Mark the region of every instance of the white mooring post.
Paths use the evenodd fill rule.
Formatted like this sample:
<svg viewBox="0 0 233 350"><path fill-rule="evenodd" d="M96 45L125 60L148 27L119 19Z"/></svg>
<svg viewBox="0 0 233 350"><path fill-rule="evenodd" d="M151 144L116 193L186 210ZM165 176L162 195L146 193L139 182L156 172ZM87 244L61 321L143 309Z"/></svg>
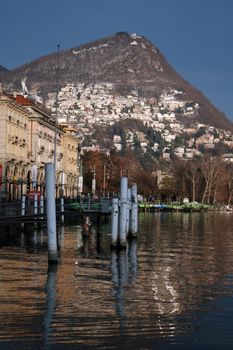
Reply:
<svg viewBox="0 0 233 350"><path fill-rule="evenodd" d="M26 211L26 196L24 193L21 198L21 216L24 216ZM24 222L21 223L21 227L23 230L24 226Z"/></svg>
<svg viewBox="0 0 233 350"><path fill-rule="evenodd" d="M23 194L21 200L21 215L24 216L25 215L26 201L26 196L27 195Z"/></svg>
<svg viewBox="0 0 233 350"><path fill-rule="evenodd" d="M38 213L38 196L36 192L34 195L34 215L36 216Z"/></svg>
<svg viewBox="0 0 233 350"><path fill-rule="evenodd" d="M130 229L130 225L131 209L131 190L132 189L128 188L127 193L127 201L128 199L127 206L127 219L126 224L127 236L129 233Z"/></svg>
<svg viewBox="0 0 233 350"><path fill-rule="evenodd" d="M48 242L48 259L49 263L57 263L58 257L57 248L57 244L56 221L56 215L55 192L55 177L54 164L52 163L47 163L45 168L46 172L46 206L47 220Z"/></svg>
<svg viewBox="0 0 233 350"><path fill-rule="evenodd" d="M130 232L132 236L136 236L138 229L138 207L137 190L137 186L135 182L131 187L131 199L132 203L131 204L131 211L130 228Z"/></svg>
<svg viewBox="0 0 233 350"><path fill-rule="evenodd" d="M124 176L122 178L121 176L120 187L120 208L119 227L119 237L120 245L122 246L126 246L127 226L127 220L128 200L128 178Z"/></svg>
<svg viewBox="0 0 233 350"><path fill-rule="evenodd" d="M63 195L60 199L61 213L61 221L63 225L64 222L64 198Z"/></svg>
<svg viewBox="0 0 233 350"><path fill-rule="evenodd" d="M61 192L62 194L60 199L61 211L61 221L63 225L64 223L64 201L65 185L65 173L66 172L62 171L61 176Z"/></svg>
<svg viewBox="0 0 233 350"><path fill-rule="evenodd" d="M43 220L44 208L44 197L41 193L40 200L40 210L41 218L40 216L41 220Z"/></svg>
<svg viewBox="0 0 233 350"><path fill-rule="evenodd" d="M111 221L111 242L112 246L116 246L118 242L118 232L119 208L119 202L118 198L113 198L112 201Z"/></svg>
<svg viewBox="0 0 233 350"><path fill-rule="evenodd" d="M36 192L34 195L34 217L35 223L34 222L35 227L37 225L37 221L38 207L38 196Z"/></svg>

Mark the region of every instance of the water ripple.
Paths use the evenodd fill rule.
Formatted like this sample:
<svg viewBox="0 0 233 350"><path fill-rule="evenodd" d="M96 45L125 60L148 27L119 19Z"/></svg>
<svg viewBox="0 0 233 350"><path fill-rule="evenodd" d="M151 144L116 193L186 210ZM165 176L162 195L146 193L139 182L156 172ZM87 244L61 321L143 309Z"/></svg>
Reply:
<svg viewBox="0 0 233 350"><path fill-rule="evenodd" d="M28 349L32 348L49 349L81 348L110 349L166 349L171 346L178 349L205 349L209 346L217 349L221 342L221 349L228 349L233 342L232 328L233 320L233 250L232 228L233 216L214 213L205 214L199 213L195 214L167 213L148 214L140 216L140 230L138 239L129 241L126 250L110 251L109 226L104 227L102 232L93 231L91 237L83 239L79 226L67 227L59 237L60 255L60 262L57 268L47 266L46 237L43 232L35 232L19 238L8 238L5 233L0 244L0 349Z"/></svg>

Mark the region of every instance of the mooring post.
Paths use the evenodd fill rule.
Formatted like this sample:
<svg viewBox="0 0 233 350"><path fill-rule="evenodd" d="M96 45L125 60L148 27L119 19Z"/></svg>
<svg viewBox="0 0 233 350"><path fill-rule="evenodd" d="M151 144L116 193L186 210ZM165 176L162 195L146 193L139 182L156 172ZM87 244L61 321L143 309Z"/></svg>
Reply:
<svg viewBox="0 0 233 350"><path fill-rule="evenodd" d="M119 202L118 198L113 198L112 201L111 221L111 242L112 246L116 246L118 242L118 232L119 208Z"/></svg>
<svg viewBox="0 0 233 350"><path fill-rule="evenodd" d="M24 216L25 215L26 201L26 196L24 193L21 198L21 216Z"/></svg>
<svg viewBox="0 0 233 350"><path fill-rule="evenodd" d="M24 194L22 194L21 201L21 216L24 216L25 215L26 207L26 195ZM21 227L23 230L24 226L24 222L21 223Z"/></svg>
<svg viewBox="0 0 233 350"><path fill-rule="evenodd" d="M130 228L130 232L132 236L136 236L138 229L138 206L137 189L137 185L135 182L131 187L131 213Z"/></svg>
<svg viewBox="0 0 233 350"><path fill-rule="evenodd" d="M82 227L83 231L83 235L88 236L90 232L90 228L91 224L90 217L88 216L84 216L83 219L83 225Z"/></svg>
<svg viewBox="0 0 233 350"><path fill-rule="evenodd" d="M127 235L129 234L130 228L131 211L131 190L132 189L128 188L127 193L127 218L126 225Z"/></svg>
<svg viewBox="0 0 233 350"><path fill-rule="evenodd" d="M128 197L128 178L124 176L122 178L121 176L120 187L120 208L119 227L119 237L120 245L122 246L126 246L127 226L127 217Z"/></svg>
<svg viewBox="0 0 233 350"><path fill-rule="evenodd" d="M47 163L45 168L46 172L46 207L47 219L48 241L48 259L49 263L57 263L58 258L57 249L57 244L56 221L56 215L55 192L55 177L54 164L52 163Z"/></svg>
<svg viewBox="0 0 233 350"><path fill-rule="evenodd" d="M34 226L37 227L37 222L38 206L38 196L36 192L34 195Z"/></svg>
<svg viewBox="0 0 233 350"><path fill-rule="evenodd" d="M40 200L40 212L41 216L40 219L43 220L44 208L44 197L41 193Z"/></svg>
<svg viewBox="0 0 233 350"><path fill-rule="evenodd" d="M36 219L36 215L38 214L38 196L36 192L34 195L34 215L35 215L34 219Z"/></svg>
<svg viewBox="0 0 233 350"><path fill-rule="evenodd" d="M64 199L63 195L60 199L61 213L61 222L64 223Z"/></svg>

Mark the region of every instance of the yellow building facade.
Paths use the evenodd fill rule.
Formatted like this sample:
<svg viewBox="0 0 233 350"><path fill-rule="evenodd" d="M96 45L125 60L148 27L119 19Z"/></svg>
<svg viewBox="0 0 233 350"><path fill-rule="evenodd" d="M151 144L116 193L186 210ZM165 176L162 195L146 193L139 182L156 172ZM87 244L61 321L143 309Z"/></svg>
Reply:
<svg viewBox="0 0 233 350"><path fill-rule="evenodd" d="M45 189L45 164L49 162L55 163L56 177L56 192L57 196L63 195L73 197L77 195L78 161L78 140L75 134L75 130L58 126L48 113L28 99L19 95L9 96L0 91L0 200L20 199L22 194L29 194L35 191L43 193Z"/></svg>
<svg viewBox="0 0 233 350"><path fill-rule="evenodd" d="M75 129L71 127L66 126L64 127L63 125L63 129L64 133L62 138L63 160L63 165L64 173L66 178L64 180L65 183L64 188L64 192L66 197L72 197L74 192L76 197L77 193L77 169L78 163L77 159L78 153L78 145L77 138L75 135Z"/></svg>

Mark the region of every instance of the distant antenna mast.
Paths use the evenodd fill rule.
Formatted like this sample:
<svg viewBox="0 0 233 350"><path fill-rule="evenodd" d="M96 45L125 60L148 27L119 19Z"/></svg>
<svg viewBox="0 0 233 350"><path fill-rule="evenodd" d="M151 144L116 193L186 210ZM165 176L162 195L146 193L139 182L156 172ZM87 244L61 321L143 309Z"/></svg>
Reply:
<svg viewBox="0 0 233 350"><path fill-rule="evenodd" d="M56 170L57 152L57 134L58 120L57 122L58 116L58 102L59 84L59 66L60 50L60 46L58 43L57 48L57 57L56 74L56 98L55 105L56 103L55 110L56 110L55 117L55 132L54 149L54 165L55 181L55 185L56 183Z"/></svg>

